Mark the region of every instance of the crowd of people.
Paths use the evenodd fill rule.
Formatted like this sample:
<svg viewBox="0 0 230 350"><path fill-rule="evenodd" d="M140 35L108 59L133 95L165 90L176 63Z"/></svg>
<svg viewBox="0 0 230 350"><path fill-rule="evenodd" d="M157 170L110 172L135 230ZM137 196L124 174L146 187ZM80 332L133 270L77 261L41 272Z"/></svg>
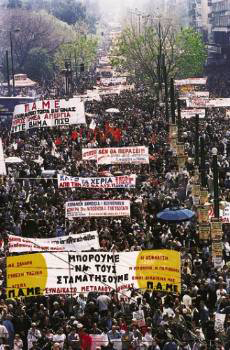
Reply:
<svg viewBox="0 0 230 350"><path fill-rule="evenodd" d="M1 134L5 156L22 158L22 162L7 165L8 175L0 180L0 227L2 239L6 242L8 234L26 237L41 238L55 237L97 230L99 236L100 250L106 252L138 251L152 249L171 249L181 252L181 294L147 290L129 290L117 293L82 293L75 295L49 295L16 299L6 299L6 278L5 259L8 254L7 249L2 250L1 292L0 305L0 349L48 349L88 350L93 349L132 349L169 350L230 349L230 264L230 233L229 224L223 224L223 260L221 268L215 267L212 260L211 241L200 241L196 217L185 223L170 224L158 222L156 214L163 209L170 207L184 207L195 210L192 193L192 186L198 170L194 163L195 149L195 120L182 120L181 136L188 159L183 169L179 169L175 152L170 146L164 108L155 106L146 91L123 91L118 95L104 96L101 101L86 102L87 125L53 128L37 128L29 131L11 134L8 121L1 122ZM200 121L200 133L205 140L206 177L210 203L213 197L212 148L216 147L218 151L220 197L222 201L230 201L230 143L229 120L225 115L225 109L209 109L205 118ZM64 202L85 199L122 199L131 200L131 218L80 218L70 221L65 219ZM149 165L128 164L99 166L93 161L82 161L81 148L118 147L124 146L145 146L149 148L150 160ZM105 175L137 174L136 189L115 189L57 188L57 174L86 177ZM217 313L226 315L224 323L217 328L215 317ZM143 309L145 322L141 323L132 314ZM105 113L111 107L119 109L119 113ZM90 129L92 118L96 121L96 128Z"/></svg>

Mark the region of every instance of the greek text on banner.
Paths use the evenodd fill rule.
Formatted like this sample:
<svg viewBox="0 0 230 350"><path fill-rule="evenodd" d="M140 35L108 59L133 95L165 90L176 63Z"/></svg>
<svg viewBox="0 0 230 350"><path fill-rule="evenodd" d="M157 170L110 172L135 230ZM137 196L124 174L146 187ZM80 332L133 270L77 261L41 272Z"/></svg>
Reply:
<svg viewBox="0 0 230 350"><path fill-rule="evenodd" d="M122 216L130 216L130 200L85 200L83 201L76 201L66 202L65 207L65 218L84 217L99 217Z"/></svg>
<svg viewBox="0 0 230 350"><path fill-rule="evenodd" d="M58 175L58 188L67 188L65 187L74 188L76 187L81 188L135 188L136 182L136 175L132 174L134 175L115 176L117 177L110 176L106 177L90 177L86 178L80 177L74 177L63 175Z"/></svg>
<svg viewBox="0 0 230 350"><path fill-rule="evenodd" d="M127 147L108 148L86 149L82 149L82 160L96 160L98 165L115 164L149 164L149 151L148 147L142 146L131 146Z"/></svg>
<svg viewBox="0 0 230 350"><path fill-rule="evenodd" d="M97 231L92 231L90 232L81 233L77 234L73 234L69 236L64 236L52 238L44 239L34 238L30 238L12 235L8 235L8 248L10 253L29 252L54 251L84 251L89 250L92 248L96 249L100 249L99 240Z"/></svg>
<svg viewBox="0 0 230 350"><path fill-rule="evenodd" d="M82 292L109 292L116 289L118 292L132 288L149 289L158 291L179 293L181 288L180 253L176 251L168 250L149 250L141 251L112 253L98 252L76 253L58 252L54 254L46 253L40 253L21 255L11 257L7 257L7 294L8 298L15 298L23 296L59 294L68 294Z"/></svg>
<svg viewBox="0 0 230 350"><path fill-rule="evenodd" d="M38 128L59 126L77 124L86 124L85 115L84 103L78 98L72 98L68 100L63 99L59 100L45 100L37 101L32 103L16 105L14 111L11 130L12 133L28 130L34 128Z"/></svg>

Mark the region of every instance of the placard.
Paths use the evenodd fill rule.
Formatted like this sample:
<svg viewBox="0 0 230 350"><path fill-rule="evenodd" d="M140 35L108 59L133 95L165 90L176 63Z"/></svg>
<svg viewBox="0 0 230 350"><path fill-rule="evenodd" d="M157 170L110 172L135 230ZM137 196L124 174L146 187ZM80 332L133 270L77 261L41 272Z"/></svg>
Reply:
<svg viewBox="0 0 230 350"><path fill-rule="evenodd" d="M9 253L31 252L52 251L83 251L92 249L100 249L99 240L97 231L91 231L89 232L80 233L76 234L72 234L68 236L63 236L52 238L30 238L12 235L8 235L8 245Z"/></svg>
<svg viewBox="0 0 230 350"><path fill-rule="evenodd" d="M200 190L200 204L203 205L207 202L208 202L208 200L209 192L206 190Z"/></svg>
<svg viewBox="0 0 230 350"><path fill-rule="evenodd" d="M216 221L211 221L211 236L212 240L221 240L222 238L223 233L222 228L222 222Z"/></svg>
<svg viewBox="0 0 230 350"><path fill-rule="evenodd" d="M54 254L46 253L39 253L20 255L7 257L7 268L6 272L7 278L7 298L19 298L25 296L61 294L70 294L96 292L110 292L115 289L118 292L132 288L136 289L151 290L174 293L180 293L181 289L180 253L172 250L143 250L145 251L123 252L94 252L80 253L76 252L70 253L63 252L63 253L58 252Z"/></svg>
<svg viewBox="0 0 230 350"><path fill-rule="evenodd" d="M197 213L198 217L198 221L199 223L208 222L209 220L209 212L208 208L200 208L202 207L198 208Z"/></svg>
<svg viewBox="0 0 230 350"><path fill-rule="evenodd" d="M199 224L199 239L202 240L209 240L210 238L210 225L207 223L203 223Z"/></svg>
<svg viewBox="0 0 230 350"><path fill-rule="evenodd" d="M112 176L100 177L72 177L58 174L58 188L96 188L101 189L124 188L135 188L136 184L136 175L133 174L131 175L116 176L116 177Z"/></svg>
<svg viewBox="0 0 230 350"><path fill-rule="evenodd" d="M124 216L130 217L130 200L85 200L83 201L72 201L65 204L65 218L88 217L108 217L115 216L120 217Z"/></svg>
<svg viewBox="0 0 230 350"><path fill-rule="evenodd" d="M29 130L35 128L39 128L61 126L66 126L76 124L86 124L85 116L85 112L84 103L78 98L72 98L67 100L63 99L59 100L42 100L30 103L16 105L14 111L12 122L11 132L14 133Z"/></svg>
<svg viewBox="0 0 230 350"><path fill-rule="evenodd" d="M176 80L174 80L174 84L175 86L190 85L206 85L207 79L207 77L204 77L200 78L191 78Z"/></svg>
<svg viewBox="0 0 230 350"><path fill-rule="evenodd" d="M97 149L97 164L99 165L120 164L149 164L149 151L147 147L143 146L131 146L133 147L129 147L107 148L101 148Z"/></svg>

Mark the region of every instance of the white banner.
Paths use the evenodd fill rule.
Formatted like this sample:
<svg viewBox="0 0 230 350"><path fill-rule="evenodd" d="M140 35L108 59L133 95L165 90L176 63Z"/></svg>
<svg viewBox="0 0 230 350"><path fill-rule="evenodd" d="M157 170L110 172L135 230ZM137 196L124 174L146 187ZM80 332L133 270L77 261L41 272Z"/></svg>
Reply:
<svg viewBox="0 0 230 350"><path fill-rule="evenodd" d="M180 99L194 98L198 97L202 97L209 98L209 92L207 91L191 91L187 92L181 92L180 95Z"/></svg>
<svg viewBox="0 0 230 350"><path fill-rule="evenodd" d="M82 148L82 160L97 160L98 165L107 164L122 164L126 163L145 164L149 164L149 152L148 147L142 146L127 146L129 147L106 148Z"/></svg>
<svg viewBox="0 0 230 350"><path fill-rule="evenodd" d="M7 174L6 172L6 168L4 156L2 141L1 137L0 139L0 177L1 175L5 175Z"/></svg>
<svg viewBox="0 0 230 350"><path fill-rule="evenodd" d="M190 85L205 85L207 81L207 77L203 77L205 78L191 78L178 80L174 80L174 84L175 86Z"/></svg>
<svg viewBox="0 0 230 350"><path fill-rule="evenodd" d="M90 231L90 232L68 235L70 236L64 236L52 238L43 239L33 238L29 238L18 236L12 235L8 235L8 248L10 253L28 252L51 251L82 251L89 250L92 248L96 249L100 249L98 235L97 231Z"/></svg>
<svg viewBox="0 0 230 350"><path fill-rule="evenodd" d="M28 130L34 128L38 128L59 126L77 124L86 124L85 115L84 103L78 98L72 98L68 100L63 99L59 100L42 100L31 103L16 105L14 111L11 132L13 133Z"/></svg>
<svg viewBox="0 0 230 350"><path fill-rule="evenodd" d="M95 160L96 162L97 158L97 149L95 148L82 148L82 160L87 161Z"/></svg>
<svg viewBox="0 0 230 350"><path fill-rule="evenodd" d="M225 205L224 209L220 209L219 213L220 215L220 220L225 223L230 223L230 203Z"/></svg>
<svg viewBox="0 0 230 350"><path fill-rule="evenodd" d="M78 188L104 188L135 188L136 184L136 175L132 174L132 175L117 176L115 177L111 176L103 177L89 177L85 178L81 177L72 177L64 175L58 175L58 188L67 188L65 187L73 188L77 187Z"/></svg>
<svg viewBox="0 0 230 350"><path fill-rule="evenodd" d="M112 164L123 164L127 163L136 164L149 164L149 151L147 147L143 146L129 146L131 147L105 148L97 149L97 164L101 165Z"/></svg>
<svg viewBox="0 0 230 350"><path fill-rule="evenodd" d="M185 118L188 119L195 116L197 114L199 114L200 119L205 117L205 109L184 109L182 110L181 111L181 118Z"/></svg>
<svg viewBox="0 0 230 350"><path fill-rule="evenodd" d="M66 202L65 207L65 218L86 217L103 217L118 216L130 216L130 201L128 200L86 200L82 201L78 201Z"/></svg>
<svg viewBox="0 0 230 350"><path fill-rule="evenodd" d="M131 288L148 289L163 292L180 293L181 287L180 253L172 250L143 250L145 251L122 252L74 252L70 253L64 252L58 252L54 254L46 253L41 253L27 254L7 257L6 265L7 287L6 289L8 298L17 298L23 296L59 294L75 294L81 292L85 293L92 292L110 292L115 289L118 293Z"/></svg>
<svg viewBox="0 0 230 350"><path fill-rule="evenodd" d="M110 85L116 85L125 84L127 79L125 78L127 77L113 77L111 78L101 78L100 81L101 85L107 86Z"/></svg>
<svg viewBox="0 0 230 350"><path fill-rule="evenodd" d="M211 108L218 107L216 108L226 107L230 107L230 98L220 98L214 99L198 98L199 97L195 98L189 99L187 101L187 107L198 108Z"/></svg>

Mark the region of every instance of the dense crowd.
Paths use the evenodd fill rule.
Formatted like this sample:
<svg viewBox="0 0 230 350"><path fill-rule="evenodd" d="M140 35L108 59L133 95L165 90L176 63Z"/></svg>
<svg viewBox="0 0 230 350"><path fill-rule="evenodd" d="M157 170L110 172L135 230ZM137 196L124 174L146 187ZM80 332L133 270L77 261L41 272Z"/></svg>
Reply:
<svg viewBox="0 0 230 350"><path fill-rule="evenodd" d="M230 285L230 232L228 224L223 225L223 262L221 268L215 268L212 261L210 241L204 242L199 240L196 218L187 223L170 224L157 222L156 214L164 208L173 207L184 207L195 210L191 189L198 170L194 165L195 123L193 119L183 120L181 136L188 156L184 169L179 171L175 153L170 147L164 109L154 105L146 92L138 91L124 91L119 95L107 95L100 101L86 102L87 125L38 129L22 133L10 134L10 125L6 121L0 126L5 155L20 157L24 162L7 165L8 176L1 181L0 194L1 236L7 242L7 233L21 236L46 238L98 230L101 250L116 252L167 248L181 252L182 294L177 294L146 290L129 290L121 292L99 293L31 297L14 300L6 299L5 270L4 266L7 249L2 252L2 269L1 276L2 286L0 304L0 337L1 349L86 349L134 349L169 350L230 349L230 301L229 297ZM205 137L206 177L211 201L213 197L213 182L211 149L217 146L220 175L220 196L222 201L230 201L230 145L229 120L225 118L225 110L210 109L206 118L200 121L200 134ZM65 219L64 205L68 200L95 199L129 199L131 203L131 218L105 218L101 219L85 218L69 221ZM95 161L81 161L81 148L134 146L144 145L149 147L150 165L135 165L97 166ZM57 185L56 173L68 175L86 177L106 174L137 174L137 184L136 189L60 189ZM227 314L222 328L215 327L215 313ZM136 310L143 310L146 324L141 324L132 315ZM109 342L96 343L91 335L107 335ZM120 114L105 113L106 108L119 108ZM89 128L93 116L96 123L96 129ZM48 172L54 170L55 174L47 178Z"/></svg>

